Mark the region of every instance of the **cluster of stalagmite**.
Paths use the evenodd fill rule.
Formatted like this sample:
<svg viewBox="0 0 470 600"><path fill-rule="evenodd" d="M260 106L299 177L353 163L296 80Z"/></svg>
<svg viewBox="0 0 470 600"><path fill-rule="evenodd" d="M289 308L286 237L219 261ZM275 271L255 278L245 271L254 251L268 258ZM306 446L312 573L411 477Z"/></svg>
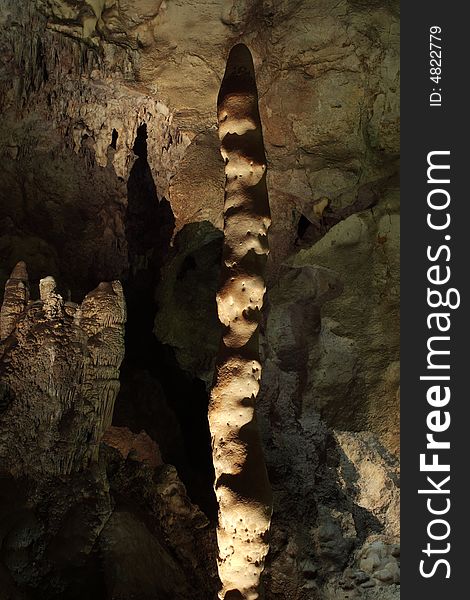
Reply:
<svg viewBox="0 0 470 600"><path fill-rule="evenodd" d="M255 400L258 392L261 372L258 335L265 285L263 275L268 252L267 233L271 221L266 184L266 164L253 63L249 50L241 43L231 50L218 99L218 117L221 152L225 162L224 243L221 279L217 298L218 314L224 329L219 351L209 410L215 473L215 489L219 507L218 539L219 553L219 574L222 584L218 597L223 600L245 599L254 600L259 597L260 578L268 548L267 538L271 515L271 494L255 414Z"/></svg>
<svg viewBox="0 0 470 600"><path fill-rule="evenodd" d="M119 368L124 355L124 327L126 316L125 302L121 285L118 281L102 283L85 297L81 305L64 301L58 292L53 277L46 277L39 282L40 300L30 302L28 278L25 264L21 262L15 268L6 284L4 300L0 315L0 447L1 467L12 473L68 474L86 467L96 456L103 433L111 423L115 399L119 388Z"/></svg>

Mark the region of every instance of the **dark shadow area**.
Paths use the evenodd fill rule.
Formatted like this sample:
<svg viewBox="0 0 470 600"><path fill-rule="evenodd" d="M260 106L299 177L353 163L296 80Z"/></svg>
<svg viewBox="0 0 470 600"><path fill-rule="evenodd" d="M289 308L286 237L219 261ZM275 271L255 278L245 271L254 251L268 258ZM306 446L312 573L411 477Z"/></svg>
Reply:
<svg viewBox="0 0 470 600"><path fill-rule="evenodd" d="M87 538L93 530L93 516L99 491L89 488L87 498L80 497L79 485L73 494L67 490L69 483L73 489L71 479L64 478L59 482L50 480L46 477L39 485L26 477L17 479L0 472L0 537L2 542L0 552L0 597L15 599L77 600L81 598L100 600L106 596L103 574L97 566L101 561L96 547L87 554L83 551ZM90 482L85 472L76 477L81 483ZM74 498L74 507L67 512L68 498ZM47 491L41 490L41 485L50 486ZM49 511L49 501L55 509ZM20 594L17 590L18 585L23 589Z"/></svg>
<svg viewBox="0 0 470 600"><path fill-rule="evenodd" d="M216 502L212 487L214 478L207 416L208 396L203 382L192 377L180 368L172 350L160 342L153 332L156 311L155 292L160 280L160 270L168 255L175 222L169 202L165 199L159 200L147 157L147 125L141 125L138 129L133 151L138 157L133 166L128 181L128 205L125 222L129 262L129 274L123 282L128 314L126 328L126 353L121 369L121 389L116 402L113 424L120 426L126 426L137 432L144 430L159 444L164 461L174 465L187 488L189 496L212 519L216 518Z"/></svg>
<svg viewBox="0 0 470 600"><path fill-rule="evenodd" d="M307 230L311 224L311 222L303 215L301 215L297 226L297 239L302 240Z"/></svg>
<svg viewBox="0 0 470 600"><path fill-rule="evenodd" d="M110 146L113 150L116 150L117 146L118 132L117 133L116 129L113 129L112 134L112 138Z"/></svg>
<svg viewBox="0 0 470 600"><path fill-rule="evenodd" d="M169 246L174 226L174 220L169 203L164 200L160 203L158 199L156 188L147 158L147 125L142 125L138 128L133 150L138 157L131 170L127 185L127 192L128 204L125 219L125 232L128 248L130 271L128 284L132 283L132 287L146 286L146 282L139 279L137 274L155 278L157 268L164 259Z"/></svg>
<svg viewBox="0 0 470 600"><path fill-rule="evenodd" d="M273 491L274 502L271 526L271 536L276 539L276 543L272 544L266 559L268 569L265 577L268 587L272 586L272 573L268 567L276 563L286 550L288 543L293 539L299 549L316 567L309 577L324 586L333 572L341 572L350 562L350 558L357 549L361 547L369 536L383 532L383 527L376 515L357 503L360 490L356 485L359 480L359 475L354 464L349 460L333 435L329 432L321 442L315 445L311 462L303 465L292 460L292 451L298 443L299 450L297 455L301 458L306 438L291 438L291 447L279 449L284 459L282 463L282 472L278 472L278 464L267 464L268 472ZM351 514L357 534L354 538L345 535L340 522L334 515L334 511L342 512ZM338 472L340 465L343 471L347 470L347 482L338 480ZM311 532L316 528L323 533L312 542ZM284 537L283 532L287 530L291 532L291 538ZM302 494L298 494L298 489L302 489Z"/></svg>
<svg viewBox="0 0 470 600"><path fill-rule="evenodd" d="M20 260L26 261L33 298L37 298L39 279L51 275L56 279L59 291L64 297L78 303L102 281L124 278L127 268L127 251L122 224L124 220L126 189L125 183L117 176L111 161L104 168L97 164L93 138L84 133L78 154L71 148L44 147L20 156L15 160L5 160L0 168L0 297L3 297L3 287L15 264ZM118 137L117 130L110 140L109 152L113 153Z"/></svg>

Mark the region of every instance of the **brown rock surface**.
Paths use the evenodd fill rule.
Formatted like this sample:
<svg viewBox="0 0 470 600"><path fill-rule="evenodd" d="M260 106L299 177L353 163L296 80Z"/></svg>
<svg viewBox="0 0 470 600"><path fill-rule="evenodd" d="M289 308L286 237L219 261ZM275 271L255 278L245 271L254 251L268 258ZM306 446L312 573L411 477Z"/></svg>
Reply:
<svg viewBox="0 0 470 600"><path fill-rule="evenodd" d="M132 433L128 428L111 426L103 433L102 442L107 445L117 449L125 460L130 455L136 460L140 461L154 468L163 464L160 454L158 446L155 441L148 436L144 430L137 434Z"/></svg>
<svg viewBox="0 0 470 600"><path fill-rule="evenodd" d="M1 310L3 339L0 348L0 369L3 397L0 434L1 469L18 475L35 474L65 475L85 468L97 457L99 445L104 432L111 423L115 399L119 388L119 369L124 353L124 327L126 315L122 286L118 281L101 284L86 296L81 305L66 303L57 292L54 279L48 276L40 281L40 300L28 302L29 289L25 265L20 263L14 270L6 286L5 300Z"/></svg>
<svg viewBox="0 0 470 600"><path fill-rule="evenodd" d="M230 47L243 42L251 51L256 69L272 219L264 320L260 332L263 373L258 401L258 417L274 500L271 546L264 581L266 600L341 600L354 594L368 600L397 598L397 471L389 452L398 453L398 278L399 28L398 3L378 0L280 0L133 0L3 0L0 4L0 287L10 278L0 320L3 356L0 395L0 459L2 466L30 473L29 484L1 480L0 508L12 531L1 531L0 582L12 597L102 600L109 593L96 571L109 547L97 540L116 503L115 540L124 540L133 527L149 549L142 561L158 556L172 574L184 572L183 588L205 600L217 591L214 523L196 528L205 518L188 496L203 498L213 474L206 464L211 439L203 423L219 333L215 299L221 251L224 177L217 138L216 100ZM123 351L115 333L109 336L104 299L115 297L103 289L84 303L80 325L74 324L78 301L102 281L122 281L129 313L121 391L117 401L117 422L137 435L143 428L179 468L149 466L105 447L107 468L52 477L52 473L80 469L95 452L107 417L94 409L108 388L112 397L118 388L118 361L103 366L102 361ZM92 385L73 388L78 420L61 420L72 381L76 381L75 358L97 366L89 369ZM28 264L32 297L39 298L39 282L51 274L61 287L56 291L50 280L43 282L40 301L30 302L22 268L9 275L20 260ZM129 600L131 592L110 567L108 581ZM41 426L34 428L29 403L35 404ZM68 571L56 564L67 547ZM45 551L56 538L52 559ZM49 472L42 488L36 479ZM362 560L377 566L363 571Z"/></svg>

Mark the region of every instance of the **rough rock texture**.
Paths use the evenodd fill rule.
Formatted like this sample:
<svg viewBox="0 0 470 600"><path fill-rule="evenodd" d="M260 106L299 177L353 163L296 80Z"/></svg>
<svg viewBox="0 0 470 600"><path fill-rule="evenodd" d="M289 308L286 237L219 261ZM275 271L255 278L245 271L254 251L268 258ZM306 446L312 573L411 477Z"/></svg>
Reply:
<svg viewBox="0 0 470 600"><path fill-rule="evenodd" d="M111 497L115 500L116 509L125 513L116 517L101 543L101 555L105 563L105 579L110 581L109 586L115 589L116 584L121 590L117 598L180 598L184 600L194 598L203 600L212 596L218 584L217 573L215 532L204 513L192 503L174 467L170 465L162 465L155 468L131 455L124 462L116 452L109 453L109 447L104 454L108 466L107 470ZM134 535L147 545L148 551L139 550ZM133 573L137 561L145 561L145 565L141 565L139 573ZM110 542L118 563L108 553ZM162 569L168 574L168 580L161 577Z"/></svg>
<svg viewBox="0 0 470 600"><path fill-rule="evenodd" d="M163 464L158 446L155 441L150 438L145 431L141 431L139 434L135 434L127 428L123 428L112 426L105 431L102 439L104 443L118 449L121 455L125 459L131 455L135 457L135 459L145 463L154 468Z"/></svg>
<svg viewBox="0 0 470 600"><path fill-rule="evenodd" d="M325 335L322 341L324 349L320 356L312 360L305 401L314 403L330 425L340 429L367 430L376 432L389 448L396 453L399 442L399 363L397 359L399 306L399 226L397 190L391 187L371 210L355 213L341 221L310 248L303 248L293 259L293 265L324 267L335 271L343 286L343 292L326 305L323 312L325 326L332 332ZM364 311L363 301L366 297L371 309ZM341 350L332 348L333 339L339 343ZM354 334L359 328L361 336Z"/></svg>
<svg viewBox="0 0 470 600"><path fill-rule="evenodd" d="M113 423L138 435L143 429L159 447L164 465L153 468L106 446L101 451L100 467L62 476L15 478L3 472L0 488L0 589L13 598L95 598L163 595L169 591L147 573L126 580L117 566L135 559L123 550L123 542L133 531L147 551L138 558L152 570L164 569L181 598L213 598L217 591L215 528L207 412L208 392L220 335L215 299L222 248L224 164L218 148L216 103L228 53L236 43L245 43L252 53L257 78L272 219L264 315L260 333L263 374L256 406L274 502L270 546L263 583L266 600L390 600L398 598L397 454L398 450L398 190L399 116L398 3L393 0L162 0L0 0L0 288L19 260L28 263L32 298L39 297L39 281L52 274L60 289L41 286L48 297L44 323L54 322L57 296L78 302L101 281L121 280L128 309L126 348ZM18 269L6 294L0 329L9 340L17 319L31 325L29 302L23 273ZM1 383L0 411L18 402ZM195 529L204 516L195 501L209 514L210 523ZM99 537L116 505L104 542ZM51 462L44 457L31 470ZM37 340L50 338L47 327ZM19 356L20 346L7 349Z"/></svg>
<svg viewBox="0 0 470 600"><path fill-rule="evenodd" d="M40 300L28 302L29 288L25 263L18 263L6 285L5 298L0 314L1 318L0 373L2 385L2 409L0 417L0 451L1 469L14 474L63 475L82 469L97 457L98 449L104 431L111 424L115 400L119 387L119 368L124 355L124 342L125 304L121 285L118 281L100 284L94 291L88 294L80 305L64 301L57 292L54 279L48 276L40 281Z"/></svg>
<svg viewBox="0 0 470 600"><path fill-rule="evenodd" d="M263 456L255 409L261 375L261 365L259 361L259 329L265 289L264 274L268 251L267 234L271 220L266 185L266 165L254 69L250 52L242 43L230 50L217 104L221 152L225 162L224 232L223 255L219 288L216 296L219 320L224 328L218 353L209 409L209 419L215 475L215 489L219 511L217 535L219 551L219 574L222 584L218 597L222 600L237 598L252 600L259 598L260 578L269 546L267 541L272 510L271 492Z"/></svg>
<svg viewBox="0 0 470 600"><path fill-rule="evenodd" d="M1 598L16 599L52 598L101 600L108 598L207 600L216 588L217 580L214 532L205 516L190 500L173 467L160 464L156 468L133 452L125 460L122 456L122 436L114 450L115 435L101 446L99 457L88 469L68 475L46 475L39 479L32 477L15 478L3 471L0 477L0 541L2 549Z"/></svg>
<svg viewBox="0 0 470 600"><path fill-rule="evenodd" d="M159 309L156 315L154 331L161 341L173 346L178 363L187 371L204 380L209 386L213 378L215 357L217 352L221 328L217 315L216 296L220 270L222 249L222 232L207 221L202 221L188 224L176 234L171 254L163 269L161 283L158 287L156 297Z"/></svg>

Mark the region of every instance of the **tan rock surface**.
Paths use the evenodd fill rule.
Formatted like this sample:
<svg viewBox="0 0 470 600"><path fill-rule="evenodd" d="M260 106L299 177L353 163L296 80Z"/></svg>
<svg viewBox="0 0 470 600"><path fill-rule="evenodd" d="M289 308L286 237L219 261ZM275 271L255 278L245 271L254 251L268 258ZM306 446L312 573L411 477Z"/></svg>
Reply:
<svg viewBox="0 0 470 600"><path fill-rule="evenodd" d="M4 303L1 310L3 339L0 348L0 369L3 395L5 399L1 418L0 449L2 469L17 474L27 473L65 475L84 468L97 458L99 445L104 432L111 423L115 398L119 389L119 368L124 355L124 325L126 317L125 303L121 285L118 281L101 284L86 296L81 305L65 303L56 290L56 284L51 276L40 281L40 300L26 303L29 291L25 264L18 264L9 280Z"/></svg>
<svg viewBox="0 0 470 600"><path fill-rule="evenodd" d="M361 549L367 554L373 531L387 547L394 543L398 489L393 484L384 504L377 501L390 464L383 447L398 451L398 199L396 177L399 148L399 10L397 2L311 0L156 0L30 0L27 11L17 0L0 2L0 108L0 287L20 260L28 263L33 297L39 297L39 281L49 275L64 286L55 291L45 288L42 302L30 305L21 272L11 278L0 325L8 340L18 319L38 342L38 367L17 371L29 382L36 370L48 368L56 334L72 340L78 356L89 343L90 360L105 360L92 327L107 328L94 311L95 298L86 305L93 314L77 340L69 323L77 309L74 303L101 281L122 280L127 293L134 292L138 313L145 303L156 307L155 335L183 371L209 384L218 341L216 303L207 303L217 284L223 209L223 164L218 151L216 101L229 49L240 41L251 49L256 70L265 146L272 219L264 319L260 335L263 370L258 399L258 417L274 499L271 550L266 562L265 595L273 600L342 599L353 593L370 600L398 598L399 585L358 574L351 589L341 587L346 568L358 573ZM197 564L187 578L203 600L216 590L214 540L198 544L186 531L194 526L180 482L164 483L169 503L150 493L144 464L129 459L117 468L116 482L131 482L124 502L139 503L142 515L165 505L165 539L180 564ZM6 576L0 563L0 577L7 587L53 585L48 570L31 571L38 542L31 537L26 553L13 548ZM110 512L109 501L98 500L84 542L78 542L87 511L81 507L65 521L74 541L69 556L89 556L88 550ZM129 376L125 400L132 403L133 387L149 381L134 396L151 405L156 381L143 366L143 377ZM69 495L60 486L53 502L66 511L81 484L68 481ZM359 488L341 483L345 454L351 458L351 477L361 481ZM163 414L152 432L162 431L183 449L169 419L166 427ZM5 387L1 388L0 411L18 401ZM185 392L179 409L189 416L196 397ZM142 126L146 127L146 160L136 146ZM79 582L91 580L80 565L74 587L87 597ZM23 338L7 351L19 365ZM347 453L329 428L344 431ZM101 472L85 491L106 486ZM18 556L28 556L15 579L13 565ZM36 521L29 516L19 520L18 531ZM69 365L68 358L56 353L55 364ZM47 312L37 321L35 310L46 304ZM35 435L28 433L18 446L27 446ZM49 433L43 433L40 442L49 449ZM85 393L93 405L100 392ZM13 451L11 434L2 447ZM368 473L377 479L377 489L368 482ZM9 454L15 465L27 460ZM141 516L129 520L139 530ZM229 260L239 260L238 249L234 249ZM247 224L239 218L234 231ZM144 363L146 349L135 362ZM185 439L190 454L196 449ZM50 328L58 320L67 325ZM23 385L8 373L20 390ZM29 420L23 408L20 419Z"/></svg>
<svg viewBox="0 0 470 600"><path fill-rule="evenodd" d="M246 46L240 44L233 47L229 54L217 104L221 153L225 163L224 232L220 282L216 298L219 319L223 327L217 359L208 415L211 433L215 480L214 487L218 503L219 517L217 533L219 552L218 571L223 586L218 595L221 600L240 598L254 600L260 597L260 580L269 546L267 541L272 510L270 489L255 414L255 406L262 366L259 361L258 329L265 290L264 273L268 252L267 233L271 221L266 183L266 166L255 76L251 54Z"/></svg>

